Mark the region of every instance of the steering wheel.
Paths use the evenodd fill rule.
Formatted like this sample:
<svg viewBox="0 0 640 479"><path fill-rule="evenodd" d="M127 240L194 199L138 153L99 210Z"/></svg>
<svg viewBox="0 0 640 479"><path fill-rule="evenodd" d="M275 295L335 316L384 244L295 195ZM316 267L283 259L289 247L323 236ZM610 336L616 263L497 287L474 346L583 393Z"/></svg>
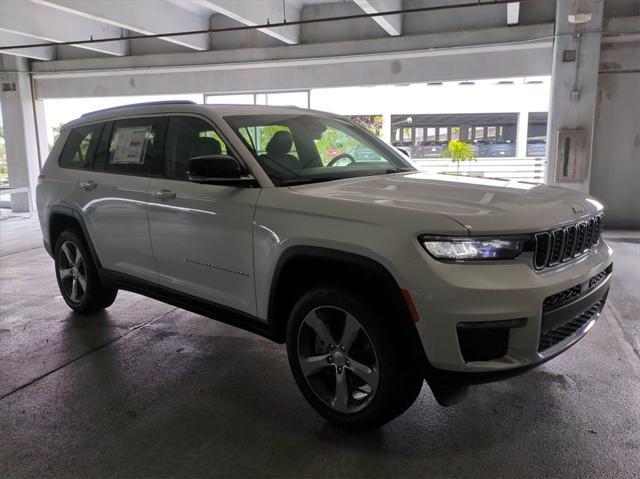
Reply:
<svg viewBox="0 0 640 479"><path fill-rule="evenodd" d="M355 158L351 155L347 153L342 153L333 158L327 165L328 167L332 167L333 166L340 160L344 158L346 158L350 160L349 164L344 166L347 166L351 164L356 162Z"/></svg>

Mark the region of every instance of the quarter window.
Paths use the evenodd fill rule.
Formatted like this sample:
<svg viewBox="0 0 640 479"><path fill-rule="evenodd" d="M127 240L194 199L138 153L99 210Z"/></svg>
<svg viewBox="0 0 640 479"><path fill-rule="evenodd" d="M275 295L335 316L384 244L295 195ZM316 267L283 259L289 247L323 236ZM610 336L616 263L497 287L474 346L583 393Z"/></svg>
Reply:
<svg viewBox="0 0 640 479"><path fill-rule="evenodd" d="M79 169L90 169L92 165L93 154L98 143L103 124L95 124L74 128L70 133L64 147L59 161L61 167Z"/></svg>

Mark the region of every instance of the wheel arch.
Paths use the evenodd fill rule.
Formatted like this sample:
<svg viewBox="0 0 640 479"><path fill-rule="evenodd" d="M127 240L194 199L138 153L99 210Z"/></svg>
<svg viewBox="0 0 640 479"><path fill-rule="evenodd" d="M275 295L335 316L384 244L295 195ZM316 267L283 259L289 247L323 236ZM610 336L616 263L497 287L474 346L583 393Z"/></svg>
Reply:
<svg viewBox="0 0 640 479"><path fill-rule="evenodd" d="M303 292L315 284L325 284L329 281L338 286L345 286L365 294L384 307L388 307L393 319L397 319L399 330L411 351L422 364L427 364L427 359L409 308L404 298L402 291L395 278L387 268L379 262L366 256L334 249L314 246L292 246L282 253L274 270L268 299L267 318L279 342L284 342L287 320L292 307ZM366 285L355 286L347 284L352 279L364 280Z"/></svg>
<svg viewBox="0 0 640 479"><path fill-rule="evenodd" d="M56 242L58 237L65 229L72 228L76 229L83 237L90 251L94 263L100 273L102 269L99 259L95 250L89 234L82 214L74 208L65 206L55 206L50 209L48 220L48 238L45 238L45 243L49 243L50 253L53 257Z"/></svg>

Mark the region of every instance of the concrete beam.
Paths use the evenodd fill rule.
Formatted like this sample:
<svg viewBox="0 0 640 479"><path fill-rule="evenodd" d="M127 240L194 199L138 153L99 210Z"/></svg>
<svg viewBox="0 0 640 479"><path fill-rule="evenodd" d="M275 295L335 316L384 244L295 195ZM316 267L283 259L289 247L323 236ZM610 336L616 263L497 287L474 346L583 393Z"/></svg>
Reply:
<svg viewBox="0 0 640 479"><path fill-rule="evenodd" d="M126 8L119 8L113 1L105 0L94 0L90 2L83 0L30 0L33 2L81 17L104 23L115 27L127 29L134 32L147 35L151 34L197 30L204 30L209 28L209 16L203 17L182 8L175 4L160 0L147 0L143 2L132 1L127 3ZM208 34L199 34L176 37L159 37L163 40L199 51L207 50L209 46Z"/></svg>
<svg viewBox="0 0 640 479"><path fill-rule="evenodd" d="M54 43L83 39L84 40L117 37L121 35L122 29L87 18L79 18L67 13L29 2L11 2L2 2L0 20L0 30ZM128 41L117 41L115 42L100 42L89 44L77 45L77 47L117 56L125 56L128 52Z"/></svg>
<svg viewBox="0 0 640 479"><path fill-rule="evenodd" d="M116 70L126 70L128 75L159 68L189 68L198 66L216 68L222 65L237 65L249 62L262 62L288 60L303 60L317 63L333 57L338 57L348 61L350 56L370 56L382 54L404 55L428 51L433 55L454 55L456 49L472 47L476 45L501 45L502 50L519 49L526 43L538 49L542 44L545 49L550 45L550 41L537 42L536 39L553 37L554 24L543 24L426 34L405 35L391 38L387 37L345 42L340 41L320 44L310 43L291 46L281 46L166 54L153 54L141 56L128 56L116 58L84 58L32 63L31 70L38 75L53 74L67 75L70 71L79 76L90 76L94 71L99 75L117 74ZM480 66L476 75L468 78L495 78L501 75L491 75L495 62ZM541 74L550 74L550 55ZM540 70L540 65L533 64L528 70ZM429 69L427 75L441 75Z"/></svg>
<svg viewBox="0 0 640 479"><path fill-rule="evenodd" d="M400 10L402 7L402 0L353 0L361 9L370 14L388 11ZM402 15L393 15L391 16L380 16L372 17L372 19L390 35L393 36L398 36L402 34Z"/></svg>
<svg viewBox="0 0 640 479"><path fill-rule="evenodd" d="M519 21L520 2L511 2L507 4L507 25L518 25Z"/></svg>
<svg viewBox="0 0 640 479"><path fill-rule="evenodd" d="M38 98L59 98L68 97L190 93L235 93L270 90L293 90L316 88L456 80L481 77L488 78L498 77L548 75L551 69L551 41L536 43L532 42L513 46L498 45L493 46L446 49L435 51L426 50L411 52L324 58L307 58L273 61L196 65L178 68L162 67L134 70L55 73L34 73ZM502 59L495 63L497 55Z"/></svg>
<svg viewBox="0 0 640 479"><path fill-rule="evenodd" d="M268 23L278 23L284 21L296 21L300 19L300 5L279 0L193 0L198 4L228 17L243 24L253 26ZM258 29L262 32L287 44L299 44L300 32L299 24L283 27Z"/></svg>
<svg viewBox="0 0 640 479"><path fill-rule="evenodd" d="M15 49L16 50L2 50L1 53L40 60L52 60L56 58L56 53L55 46L51 46ZM0 47L16 45L26 45L38 43L42 43L41 40L1 30L0 31Z"/></svg>

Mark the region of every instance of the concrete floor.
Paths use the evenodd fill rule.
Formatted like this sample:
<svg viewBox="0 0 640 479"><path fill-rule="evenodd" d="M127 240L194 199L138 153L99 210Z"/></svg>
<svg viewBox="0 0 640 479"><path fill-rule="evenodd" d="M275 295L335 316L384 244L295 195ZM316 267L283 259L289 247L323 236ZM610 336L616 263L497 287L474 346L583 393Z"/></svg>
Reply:
<svg viewBox="0 0 640 479"><path fill-rule="evenodd" d="M327 425L305 402L291 378L283 347L208 319L129 293L120 293L116 303L104 313L90 317L77 317L67 308L57 290L52 261L42 248L35 220L14 218L0 221L0 477L380 477L638 477L640 458L640 299L637 294L640 277L640 235L622 232L609 233L617 256L613 289L603 317L589 335L569 352L535 370L509 381L474 387L466 401L452 408L439 407L426 387L409 412L376 432L348 435Z"/></svg>

